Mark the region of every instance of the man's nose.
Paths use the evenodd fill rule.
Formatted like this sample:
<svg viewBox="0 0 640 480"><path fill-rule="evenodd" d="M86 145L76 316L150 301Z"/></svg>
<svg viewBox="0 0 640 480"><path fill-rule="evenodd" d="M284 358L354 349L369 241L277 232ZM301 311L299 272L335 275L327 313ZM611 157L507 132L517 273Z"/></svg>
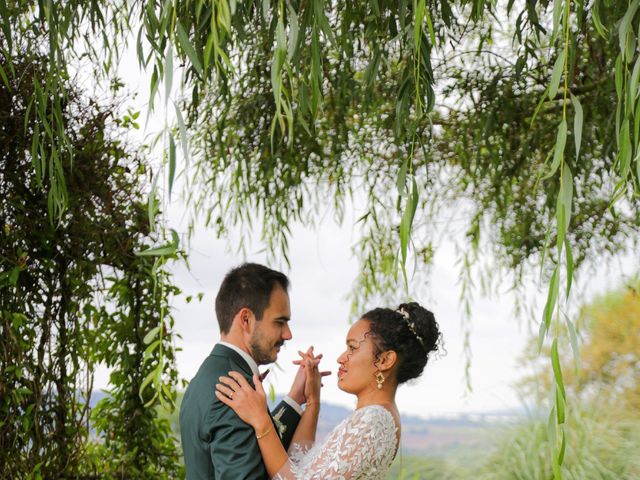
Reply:
<svg viewBox="0 0 640 480"><path fill-rule="evenodd" d="M285 327L282 338L286 340L290 340L292 339L292 335L291 330L287 324Z"/></svg>

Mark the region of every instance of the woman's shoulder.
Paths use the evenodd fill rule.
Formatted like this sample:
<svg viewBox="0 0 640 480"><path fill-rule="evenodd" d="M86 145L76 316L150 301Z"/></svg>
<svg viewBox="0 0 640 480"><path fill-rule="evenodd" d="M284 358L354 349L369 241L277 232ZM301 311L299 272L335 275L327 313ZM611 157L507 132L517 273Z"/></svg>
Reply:
<svg viewBox="0 0 640 480"><path fill-rule="evenodd" d="M353 424L366 424L377 430L381 429L390 430L395 434L397 427L393 413L387 407L377 404L372 405L368 405L355 410L348 418L346 423Z"/></svg>

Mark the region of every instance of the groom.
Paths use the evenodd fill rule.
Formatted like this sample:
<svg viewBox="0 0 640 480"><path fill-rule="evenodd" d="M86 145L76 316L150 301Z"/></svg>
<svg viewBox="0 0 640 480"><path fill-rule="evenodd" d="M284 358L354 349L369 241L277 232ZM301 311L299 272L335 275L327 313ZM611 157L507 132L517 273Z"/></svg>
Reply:
<svg viewBox="0 0 640 480"><path fill-rule="evenodd" d="M291 314L288 293L289 280L285 275L258 264L246 263L228 272L221 285L215 303L216 314L220 329L220 340L201 366L185 392L180 411L180 425L187 480L203 479L228 480L260 480L268 478L253 429L242 421L230 408L218 401L214 393L219 377L233 370L242 373L252 385L253 373L258 374L258 366L276 361L281 345L292 338L288 323ZM271 414L286 450L302 414L300 404L305 402L304 393L305 373L300 366L290 392Z"/></svg>

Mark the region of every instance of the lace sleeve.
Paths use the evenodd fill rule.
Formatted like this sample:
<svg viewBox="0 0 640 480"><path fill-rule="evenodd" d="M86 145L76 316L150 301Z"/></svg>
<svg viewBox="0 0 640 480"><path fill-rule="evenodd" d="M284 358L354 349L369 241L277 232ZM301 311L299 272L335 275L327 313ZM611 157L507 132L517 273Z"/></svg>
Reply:
<svg viewBox="0 0 640 480"><path fill-rule="evenodd" d="M369 406L356 411L332 431L325 442L315 446L303 455L297 451L274 478L276 480L365 479L383 479L395 455L397 443L395 423L391 414L382 406Z"/></svg>

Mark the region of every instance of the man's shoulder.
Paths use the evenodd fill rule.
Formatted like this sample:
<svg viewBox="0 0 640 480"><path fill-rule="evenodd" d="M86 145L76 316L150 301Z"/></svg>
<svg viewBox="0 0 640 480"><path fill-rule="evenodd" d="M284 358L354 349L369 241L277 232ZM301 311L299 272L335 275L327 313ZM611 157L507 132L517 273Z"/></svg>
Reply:
<svg viewBox="0 0 640 480"><path fill-rule="evenodd" d="M186 388L180 409L180 416L181 422L188 422L193 423L198 426L197 430L202 429L209 420L212 415L215 417L215 412L224 410L223 405L215 396L215 386L219 381L219 377L227 374L229 370L233 368L231 359L222 356L210 354L203 361L196 374L191 380Z"/></svg>
<svg viewBox="0 0 640 480"><path fill-rule="evenodd" d="M243 359L237 354L230 349L221 345L216 345L212 352L204 359L196 374L190 381L185 394L185 401L189 396L192 400L198 397L198 392L206 392L206 396L212 403L215 398L210 395L214 390L216 385L219 381L219 376L226 375L231 371L238 371L244 374L247 367Z"/></svg>
<svg viewBox="0 0 640 480"><path fill-rule="evenodd" d="M215 386L220 376L227 373L233 367L233 363L231 359L225 356L219 355L214 355L212 351L204 360L200 366L196 374L191 380L187 389L190 389Z"/></svg>

